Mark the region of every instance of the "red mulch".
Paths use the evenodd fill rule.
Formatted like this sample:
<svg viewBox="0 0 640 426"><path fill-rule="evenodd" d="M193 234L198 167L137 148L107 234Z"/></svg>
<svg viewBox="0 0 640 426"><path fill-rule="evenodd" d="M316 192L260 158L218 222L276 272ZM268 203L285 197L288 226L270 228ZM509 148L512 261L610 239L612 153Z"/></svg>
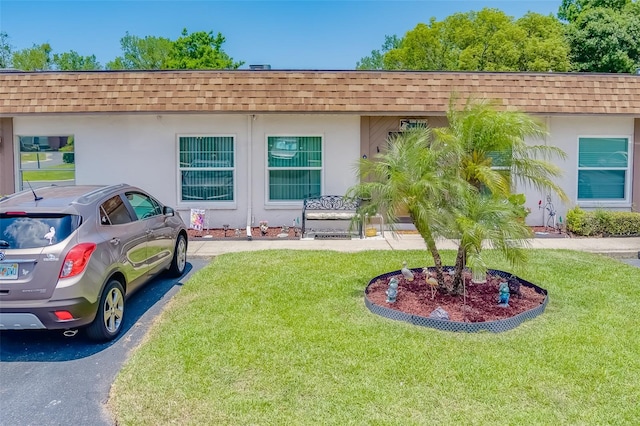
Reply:
<svg viewBox="0 0 640 426"><path fill-rule="evenodd" d="M391 275L386 279L379 279L370 285L367 297L374 304L407 313L427 317L439 306L449 314L449 320L460 322L483 322L509 318L526 311L533 309L543 303L544 295L539 294L529 287L520 286L521 297L514 294L510 296L508 307L502 307L498 305L499 286L504 279L496 276L487 275L487 283L472 283L470 274L465 275L466 291L464 296L443 295L436 291L433 297L430 286L426 284L424 272L414 273L414 280L410 283L400 274L394 276L399 281L397 298L395 303L386 303L387 297L386 293ZM450 283L451 277L445 274L445 282Z"/></svg>
<svg viewBox="0 0 640 426"><path fill-rule="evenodd" d="M205 229L201 231L192 229L188 229L188 233L189 239L193 239L197 240L202 238L219 240L230 239L247 239L246 232L246 227L238 228L239 233L236 237L236 228L229 228L226 232L226 236L224 229L215 228L213 229ZM286 236L281 236L282 232L282 227L268 227L266 234L262 234L259 227L252 227L252 238L257 240L262 239L300 239L299 232L299 228L297 229L298 233L296 236L296 229L289 227L286 233Z"/></svg>

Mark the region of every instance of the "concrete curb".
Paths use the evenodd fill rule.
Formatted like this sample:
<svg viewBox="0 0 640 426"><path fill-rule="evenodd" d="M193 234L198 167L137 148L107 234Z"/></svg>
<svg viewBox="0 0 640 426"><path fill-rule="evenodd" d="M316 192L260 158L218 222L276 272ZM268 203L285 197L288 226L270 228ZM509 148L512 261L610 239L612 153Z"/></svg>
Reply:
<svg viewBox="0 0 640 426"><path fill-rule="evenodd" d="M354 252L370 250L425 250L426 246L421 237L415 234L397 234L386 232L384 237L379 236L370 238L346 240L315 240L311 239L291 240L245 240L229 239L229 241L219 240L189 240L188 256L197 257L211 257L225 253L249 251L281 249L310 250L329 250L345 252ZM610 256L619 259L639 259L640 247L640 237L629 238L536 238L528 240L528 247L532 249L558 249L582 251ZM454 250L458 248L456 242L451 240L438 240L437 244L439 249L446 250Z"/></svg>

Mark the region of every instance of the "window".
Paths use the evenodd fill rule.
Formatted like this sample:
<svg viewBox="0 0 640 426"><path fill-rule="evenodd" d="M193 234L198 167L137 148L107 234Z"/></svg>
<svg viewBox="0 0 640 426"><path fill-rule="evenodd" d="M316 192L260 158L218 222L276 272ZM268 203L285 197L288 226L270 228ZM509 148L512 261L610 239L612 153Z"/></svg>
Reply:
<svg viewBox="0 0 640 426"><path fill-rule="evenodd" d="M125 195L132 207L138 219L145 219L150 217L157 216L162 214L162 209L159 203L155 200L147 195L135 192L127 192Z"/></svg>
<svg viewBox="0 0 640 426"><path fill-rule="evenodd" d="M19 136L19 150L20 160L19 165L20 181L20 189L28 189L30 184L33 188L48 186L54 184L60 186L75 184L74 136Z"/></svg>
<svg viewBox="0 0 640 426"><path fill-rule="evenodd" d="M322 151L322 138L318 136L268 136L267 141L268 169L268 201L289 201L302 200L308 197L321 195Z"/></svg>
<svg viewBox="0 0 640 426"><path fill-rule="evenodd" d="M104 225L117 225L131 222L131 217L120 195L117 195L112 197L100 206L101 224Z"/></svg>
<svg viewBox="0 0 640 426"><path fill-rule="evenodd" d="M181 201L234 201L234 182L235 170L234 147L234 136L181 136L179 140L179 166L181 182Z"/></svg>
<svg viewBox="0 0 640 426"><path fill-rule="evenodd" d="M0 235L0 248L20 249L39 248L45 247L62 241L69 237L80 225L82 220L80 216L68 214L34 213L25 214L21 213L12 213L9 212L0 214L0 228L2 232Z"/></svg>
<svg viewBox="0 0 640 426"><path fill-rule="evenodd" d="M578 201L624 201L628 199L629 175L630 167L629 138L579 138L578 157Z"/></svg>

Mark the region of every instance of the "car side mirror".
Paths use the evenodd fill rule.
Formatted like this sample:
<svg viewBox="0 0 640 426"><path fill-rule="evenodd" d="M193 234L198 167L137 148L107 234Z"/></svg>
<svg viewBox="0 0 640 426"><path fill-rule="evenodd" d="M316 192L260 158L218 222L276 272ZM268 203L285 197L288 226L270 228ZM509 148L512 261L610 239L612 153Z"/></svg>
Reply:
<svg viewBox="0 0 640 426"><path fill-rule="evenodd" d="M173 208L166 206L164 206L163 210L163 214L168 217L174 216L175 214Z"/></svg>

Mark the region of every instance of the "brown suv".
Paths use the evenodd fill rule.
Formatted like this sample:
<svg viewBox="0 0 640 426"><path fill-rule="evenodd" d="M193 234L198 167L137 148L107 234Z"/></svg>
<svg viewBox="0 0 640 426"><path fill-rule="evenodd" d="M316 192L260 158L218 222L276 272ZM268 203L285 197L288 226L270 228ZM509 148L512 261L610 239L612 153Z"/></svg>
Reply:
<svg viewBox="0 0 640 426"><path fill-rule="evenodd" d="M115 338L122 329L126 300L129 295L160 272L167 271L173 276L183 275L186 266L187 236L185 223L175 212L141 189L124 184L109 186L54 186L24 191L0 199L0 330L41 329L55 329L72 330L84 326L90 339L105 341Z"/></svg>

